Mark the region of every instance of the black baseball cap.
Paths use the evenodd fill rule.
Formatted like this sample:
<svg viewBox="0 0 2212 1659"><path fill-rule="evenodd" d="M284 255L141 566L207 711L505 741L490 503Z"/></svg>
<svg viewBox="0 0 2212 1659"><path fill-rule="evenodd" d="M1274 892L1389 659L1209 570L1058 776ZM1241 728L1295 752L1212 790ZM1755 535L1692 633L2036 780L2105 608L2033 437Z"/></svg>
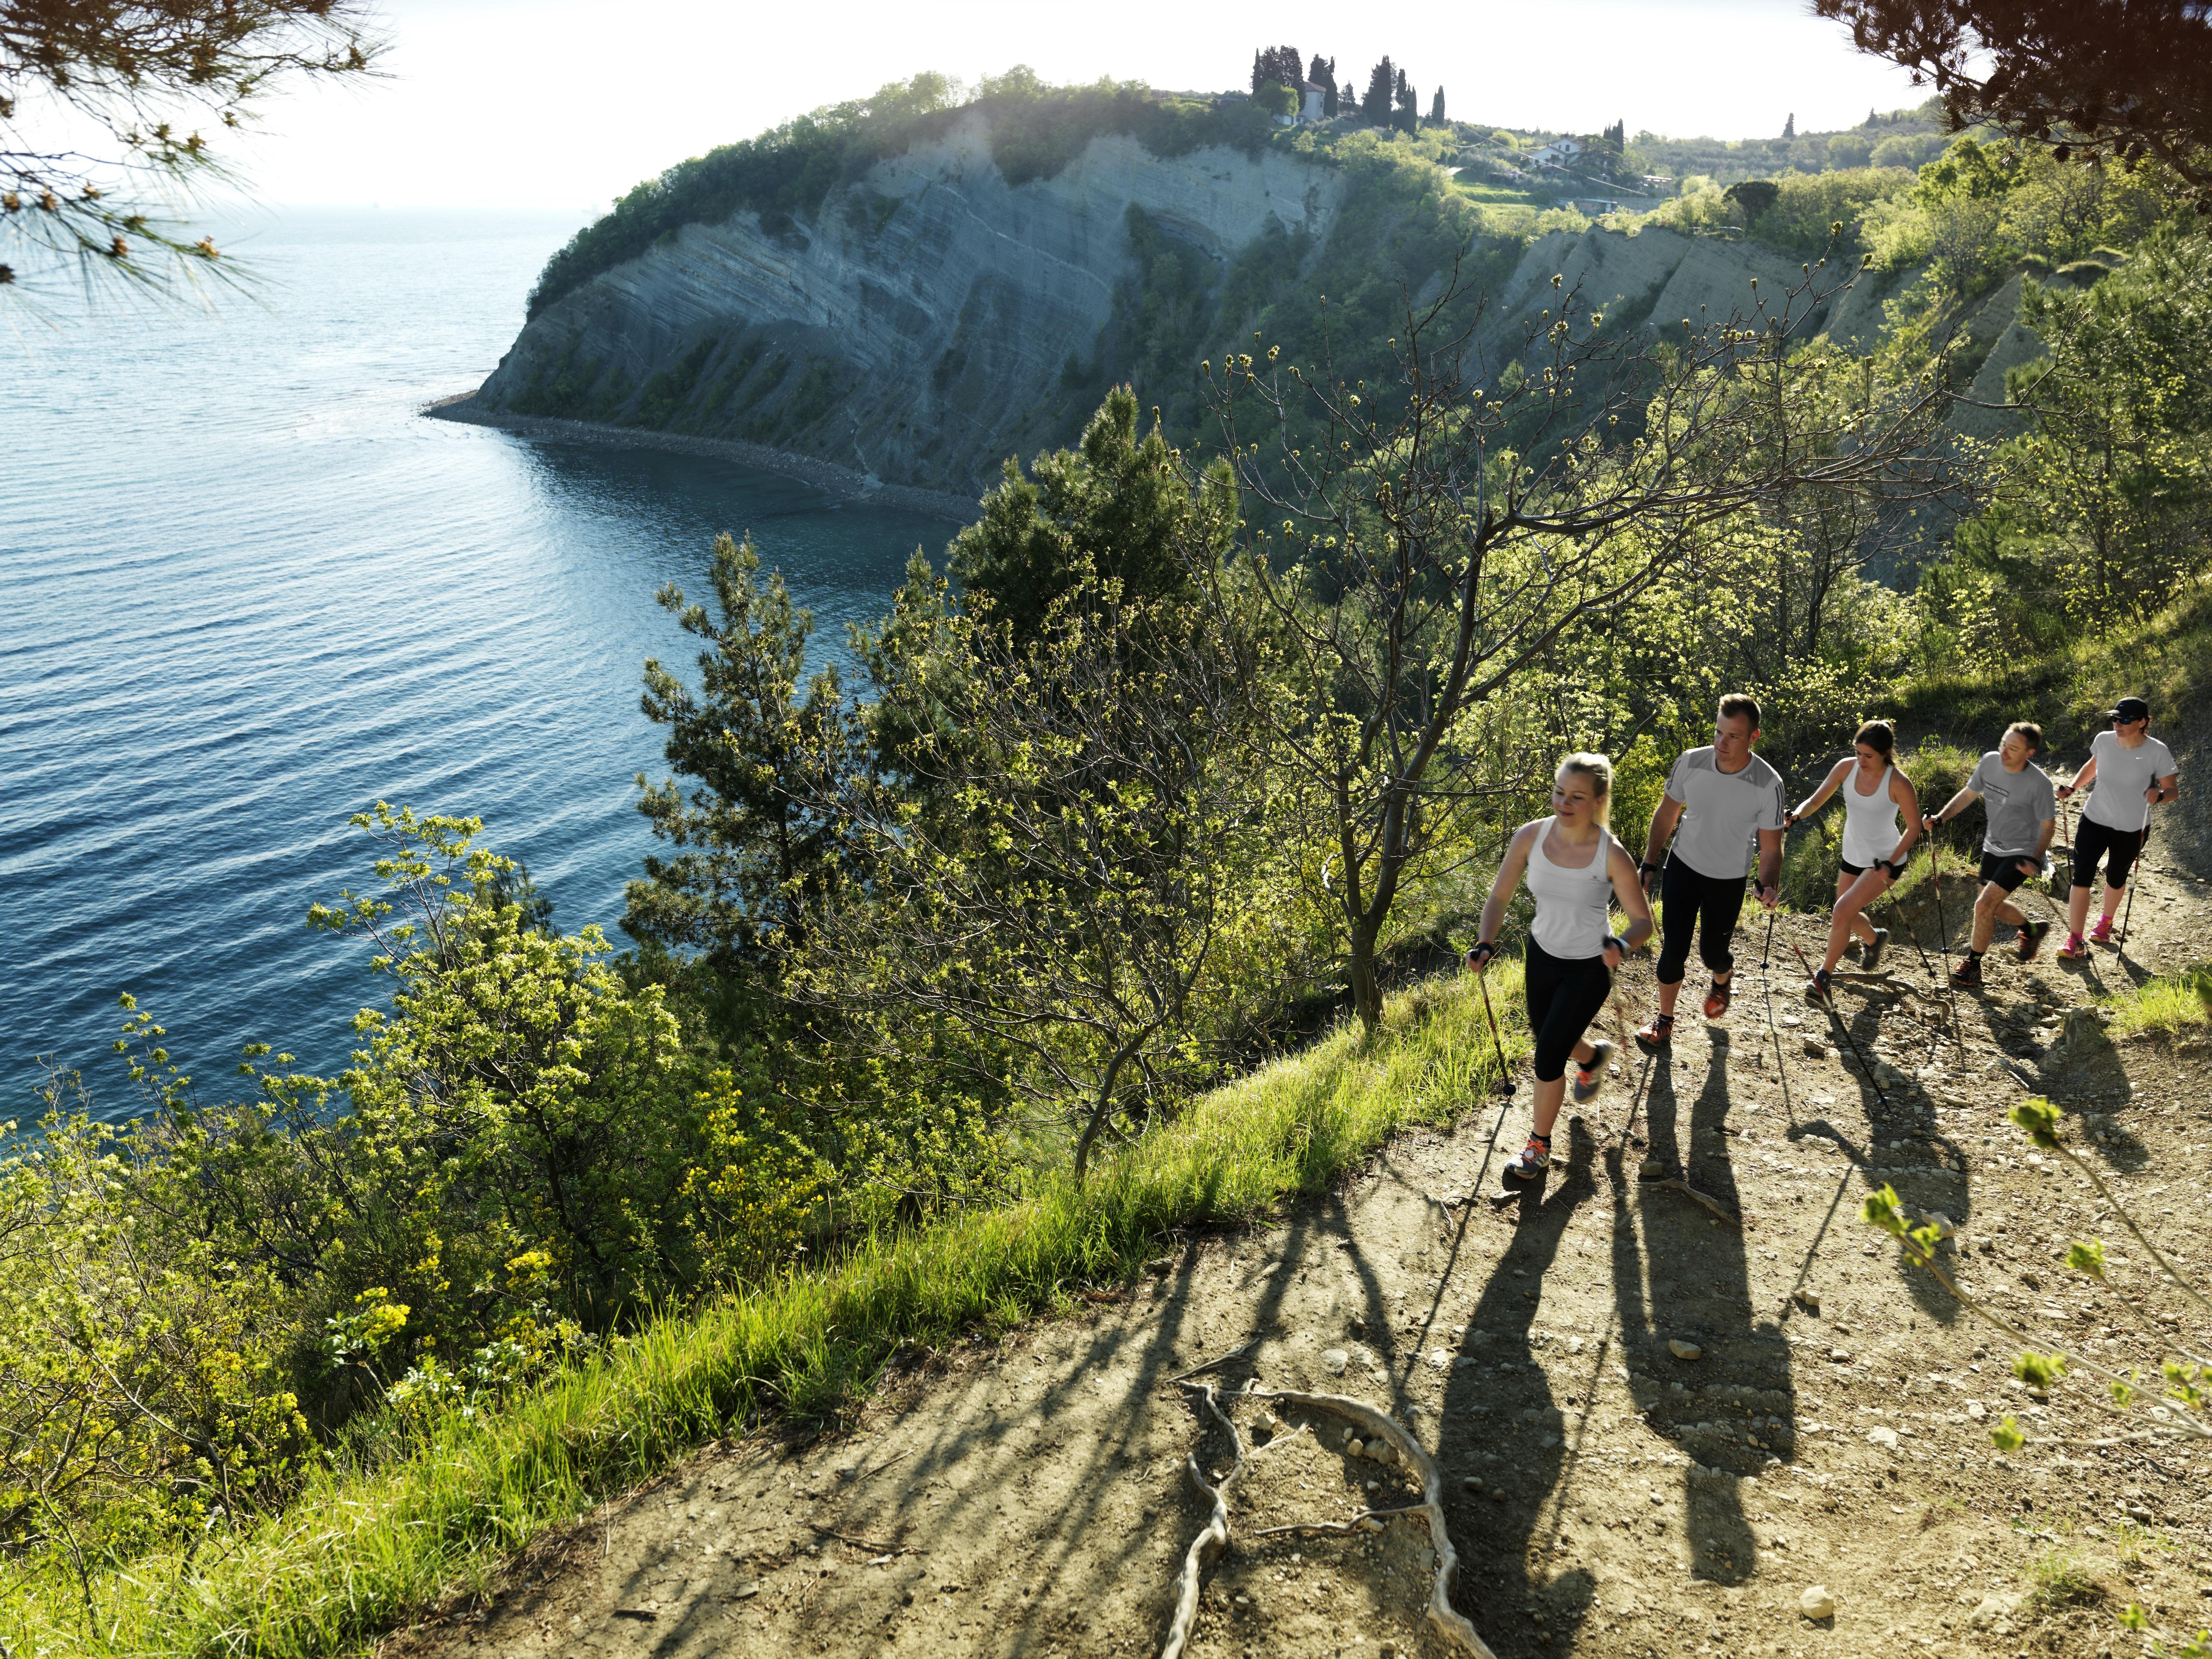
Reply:
<svg viewBox="0 0 2212 1659"><path fill-rule="evenodd" d="M2108 713L2107 718L2114 721L2127 722L2148 720L2150 713L2149 706L2144 699L2134 696L2127 696L2120 699Z"/></svg>

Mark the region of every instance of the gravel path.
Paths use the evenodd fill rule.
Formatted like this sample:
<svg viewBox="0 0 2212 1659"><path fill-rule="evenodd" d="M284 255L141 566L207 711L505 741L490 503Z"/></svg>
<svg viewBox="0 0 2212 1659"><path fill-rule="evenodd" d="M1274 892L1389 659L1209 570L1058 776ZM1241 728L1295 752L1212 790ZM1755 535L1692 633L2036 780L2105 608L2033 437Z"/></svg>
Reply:
<svg viewBox="0 0 2212 1659"><path fill-rule="evenodd" d="M2080 966L1993 955L1989 989L1960 1000L1965 1054L1947 1031L1942 996L1838 998L1889 1104L1851 1065L1778 938L1770 1006L1751 929L1738 937L1742 986L1724 1028L1696 1019L1697 975L1673 1050L1648 1062L1625 1043L1620 1074L1560 1140L1565 1164L1543 1189L1498 1202L1498 1167L1525 1134L1525 1104L1476 1103L1452 1133L1401 1137L1345 1188L1263 1231L1192 1238L1129 1293L995 1344L911 1356L842 1434L800 1447L763 1438L716 1447L534 1551L485 1601L451 1607L387 1649L449 1656L1152 1654L1164 1634L1178 1562L1206 1511L1182 1473L1188 1453L1225 1468L1229 1449L1171 1377L1258 1338L1224 1379L1354 1393L1395 1413L1440 1459L1462 1576L1456 1601L1498 1655L2097 1655L2143 1650L2116 1620L2134 1601L2172 1638L2212 1622L2207 1458L2113 1437L2090 1387L2071 1382L2042 1401L2010 1378L2008 1351L1856 1218L1864 1193L1882 1182L1960 1224L1954 1261L1971 1295L2064 1333L2075 1351L2148 1366L2158 1353L2112 1297L2053 1261L2067 1237L2093 1235L2137 1259L2069 1170L2033 1153L2002 1115L2028 1089L2050 1094L2163 1248L2205 1266L2204 1184L2212 1176L2212 1045L2104 1042L2087 997L2204 954L2212 889L2162 866L2137 897L2137 949ZM1231 1550L1208 1575L1192 1653L1311 1659L1446 1652L1421 1615L1433 1563L1418 1517L1343 1536L1251 1534L1412 1498L1401 1471L1342 1449L1340 1425L1289 1411L1235 1495ZM2112 1275L2200 1342L2211 1333L2136 1259ZM1990 1420L2012 1412L2034 1437L2011 1458L1992 1453ZM1680 1176L1746 1219L1729 1226L1656 1177ZM1633 1018L1649 1011L1642 967L1624 981ZM1899 977L1924 988L1918 957L1898 938ZM1646 1064L1634 1137L1620 1131ZM1810 950L1815 919L1783 923ZM1833 1614L1806 1616L1816 1588Z"/></svg>

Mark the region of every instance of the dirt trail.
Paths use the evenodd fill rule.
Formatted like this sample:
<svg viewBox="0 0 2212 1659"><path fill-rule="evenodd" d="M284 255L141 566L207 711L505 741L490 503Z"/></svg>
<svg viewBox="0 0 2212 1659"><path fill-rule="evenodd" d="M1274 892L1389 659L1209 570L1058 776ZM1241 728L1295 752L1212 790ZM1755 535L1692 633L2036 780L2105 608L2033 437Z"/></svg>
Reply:
<svg viewBox="0 0 2212 1659"><path fill-rule="evenodd" d="M1949 1656L2138 1652L2114 1615L2133 1601L2171 1638L2212 1621L2212 1507L2203 1455L2117 1443L2082 1384L2033 1400L1984 1329L1856 1218L1863 1193L1881 1182L1961 1224L1955 1263L1970 1293L2058 1328L2108 1364L2156 1358L2051 1252L2066 1235L2118 1236L2070 1171L2033 1155L2002 1115L2028 1088L2057 1099L2163 1248L2205 1267L2203 1183L2212 1174L2212 1054L2205 1043L2104 1042L2085 998L2204 954L2212 889L2160 861L2142 883L2128 957L2017 964L2002 929L1985 992L1960 998L1964 1060L1902 929L1891 961L1917 994L1892 1007L1850 990L1838 1002L1889 1103L1851 1066L1826 1013L1804 1005L1785 936L1817 949L1815 919L1785 919L1776 938L1770 1020L1753 926L1737 936L1741 990L1723 1028L1694 1018L1705 978L1694 967L1677 1042L1648 1066L1633 1144L1620 1134L1644 1060L1624 1044L1619 1076L1559 1140L1565 1164L1542 1189L1499 1205L1498 1168L1526 1133L1526 1103L1478 1104L1453 1133L1402 1137L1343 1188L1264 1231L1194 1239L1125 1296L998 1343L912 1357L842 1437L796 1448L763 1439L714 1448L532 1553L485 1604L454 1607L390 1646L445 1656L1152 1654L1165 1634L1179 1559L1206 1513L1182 1468L1194 1448L1217 1471L1229 1450L1171 1378L1257 1339L1221 1378L1355 1394L1394 1411L1440 1459L1462 1573L1456 1601L1498 1656L1916 1652ZM1445 1653L1421 1617L1433 1564L1417 1517L1346 1536L1253 1536L1258 1528L1411 1499L1400 1472L1344 1451L1329 1420L1288 1411L1232 1503L1236 1542L1208 1575L1192 1653L1309 1659ZM1655 1167L1743 1212L1741 1231L1647 1176ZM1992 1455L1988 1420L2009 1410L2036 1438L2010 1459ZM2170 1291L2152 1304L2201 1340L2212 1335ZM1832 1619L1808 1620L1799 1596L1817 1583L1837 1601ZM1649 1010L1648 967L1624 980L1629 1009ZM2141 1261L2113 1268L2122 1285L2150 1283ZM2069 1560L2080 1576L2033 1593Z"/></svg>

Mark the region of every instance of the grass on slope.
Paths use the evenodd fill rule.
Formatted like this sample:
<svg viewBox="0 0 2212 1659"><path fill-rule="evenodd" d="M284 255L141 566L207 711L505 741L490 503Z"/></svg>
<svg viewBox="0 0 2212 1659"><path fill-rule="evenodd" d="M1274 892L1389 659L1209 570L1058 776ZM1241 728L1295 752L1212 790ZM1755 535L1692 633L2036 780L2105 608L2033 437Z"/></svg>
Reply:
<svg viewBox="0 0 2212 1659"><path fill-rule="evenodd" d="M2106 1034L2113 1038L2154 1031L2177 1036L2212 1023L2212 963L2201 963L2172 975L2154 978L2104 1000L2114 1013Z"/></svg>
<svg viewBox="0 0 2212 1659"><path fill-rule="evenodd" d="M0 1650L12 1655L260 1656L285 1659L355 1652L447 1591L487 1582L499 1562L537 1535L767 1413L819 1418L867 1388L898 1344L1000 1330L1068 1304L1071 1286L1133 1277L1176 1228L1249 1221L1292 1194L1323 1190L1402 1126L1448 1122L1494 1085L1497 1062L1480 1002L1466 986L1437 983L1396 996L1371 1043L1348 1029L1212 1094L1102 1167L1086 1188L1060 1179L1016 1205L869 1241L842 1261L687 1314L672 1314L592 1361L563 1371L497 1412L443 1419L418 1456L370 1473L329 1472L304 1491L284 1516L226 1544L212 1540L196 1554L150 1558L103 1582L19 1583L0 1591ZM1519 1033L1519 969L1502 963L1491 989L1502 1028Z"/></svg>
<svg viewBox="0 0 2212 1659"><path fill-rule="evenodd" d="M2037 720L2045 731L2045 763L2062 762L2070 768L2087 757L2088 738L2108 726L2103 714L2122 695L2144 696L2153 706L2153 730L2171 742L2201 732L2212 718L2212 582L2199 580L2185 588L2171 605L2140 626L2119 626L2102 637L2082 639L2064 651L1981 674L1929 677L1913 683L1902 692L1896 714L1903 730L1936 732L1976 751L1994 748L2007 725L2016 720Z"/></svg>

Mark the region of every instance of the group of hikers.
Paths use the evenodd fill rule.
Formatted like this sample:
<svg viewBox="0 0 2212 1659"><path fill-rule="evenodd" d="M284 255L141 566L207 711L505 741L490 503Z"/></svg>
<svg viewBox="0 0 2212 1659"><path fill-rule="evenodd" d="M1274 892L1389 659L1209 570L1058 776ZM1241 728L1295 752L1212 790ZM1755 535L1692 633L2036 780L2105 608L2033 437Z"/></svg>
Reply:
<svg viewBox="0 0 2212 1659"><path fill-rule="evenodd" d="M2152 811L2179 796L2177 764L2167 745L2149 734L2149 706L2140 697L2120 698L2071 782L2057 785L2036 763L2044 738L2034 722L2014 722L1942 809L1923 817L1914 788L1895 762L1895 730L1885 720L1868 720L1813 794L1791 808L1782 775L1756 753L1761 709L1753 697L1736 693L1719 700L1711 744L1683 752L1672 767L1639 862L1609 830L1612 764L1602 754L1571 753L1556 771L1550 815L1520 826L1510 841L1466 963L1479 975L1490 966L1510 902L1524 881L1535 907L1525 951L1526 1006L1534 1043L1534 1121L1528 1145L1506 1167L1509 1179L1534 1180L1549 1166L1553 1129L1570 1085L1578 1104L1598 1093L1614 1045L1586 1031L1611 994L1614 970L1655 932L1650 896L1663 901L1656 1015L1635 1036L1653 1050L1669 1044L1692 944L1711 978L1703 1016L1718 1021L1730 1007L1735 964L1730 945L1751 876L1755 900L1771 913L1778 902L1784 834L1841 793L1845 811L1831 926L1823 961L1805 988L1809 999L1826 1004L1839 963L1856 938L1864 971L1876 968L1889 936L1866 913L1899 880L1916 845L1980 799L1987 813L1970 940L1949 980L1957 989L1978 988L1998 922L2013 927L2021 962L2036 958L2051 923L2030 919L2012 899L2023 882L2045 872L2061 804L2082 789L2091 792L2072 842L2069 931L2057 955L2077 961L2112 939L2131 871L2149 836ZM2105 890L2095 927L2082 931L2100 864ZM1626 933L1613 931L1611 902L1627 917Z"/></svg>

